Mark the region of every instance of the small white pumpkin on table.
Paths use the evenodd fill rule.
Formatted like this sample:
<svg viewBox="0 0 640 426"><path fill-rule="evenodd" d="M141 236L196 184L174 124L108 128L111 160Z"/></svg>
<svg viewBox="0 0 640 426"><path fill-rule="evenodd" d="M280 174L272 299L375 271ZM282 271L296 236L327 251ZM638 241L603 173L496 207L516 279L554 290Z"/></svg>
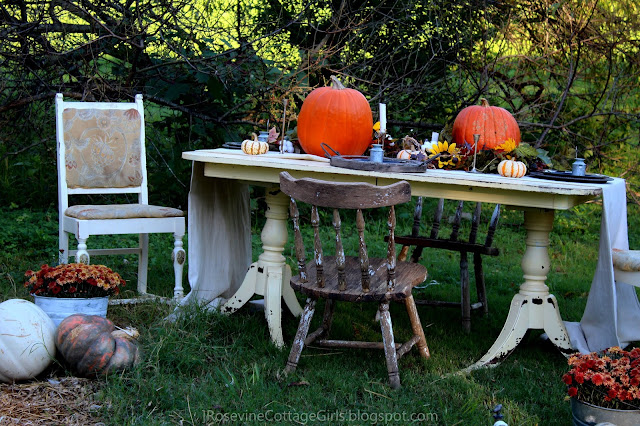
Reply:
<svg viewBox="0 0 640 426"><path fill-rule="evenodd" d="M403 149L398 152L397 157L399 159L409 159L416 158L422 152L421 146L416 139L407 135L402 140L402 145Z"/></svg>
<svg viewBox="0 0 640 426"><path fill-rule="evenodd" d="M252 133L252 140L247 139L242 142L241 147L242 151L246 154L253 155L257 155L266 154L269 150L269 146L267 142L261 141L258 140L258 136L254 133Z"/></svg>
<svg viewBox="0 0 640 426"><path fill-rule="evenodd" d="M527 171L527 165L523 162L512 159L505 159L500 162L497 167L498 173L502 176L507 177L520 178L524 176Z"/></svg>

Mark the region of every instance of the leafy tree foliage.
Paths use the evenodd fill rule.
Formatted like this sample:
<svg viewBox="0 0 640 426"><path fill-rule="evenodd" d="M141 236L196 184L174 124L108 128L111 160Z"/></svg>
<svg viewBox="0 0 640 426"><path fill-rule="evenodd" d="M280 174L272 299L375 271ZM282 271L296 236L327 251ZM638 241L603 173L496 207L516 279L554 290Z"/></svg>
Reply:
<svg viewBox="0 0 640 426"><path fill-rule="evenodd" d="M305 95L333 74L364 93L376 111L378 102L387 102L392 132L399 136L412 132L423 138L432 130L445 134L458 111L483 97L514 112L528 142L552 151L561 167L577 149L589 158L591 169L632 177L637 167L638 103L638 7L634 0L495 1L487 0L442 0L425 2L418 0L293 0L177 0L13 0L0 4L0 195L22 205L50 205L55 203L55 151L53 97L56 92L81 100L125 100L143 92L147 109L150 181L161 201L185 207L190 165L179 157L182 151L220 146L224 141L244 139L250 132L282 122L283 99L289 100L287 120L293 124Z"/></svg>

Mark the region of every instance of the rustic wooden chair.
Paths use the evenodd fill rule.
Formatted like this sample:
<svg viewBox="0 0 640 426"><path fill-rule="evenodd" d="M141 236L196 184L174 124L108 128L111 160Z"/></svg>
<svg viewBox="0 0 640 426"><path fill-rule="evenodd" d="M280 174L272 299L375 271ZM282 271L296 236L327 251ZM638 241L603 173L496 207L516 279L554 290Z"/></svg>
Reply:
<svg viewBox="0 0 640 426"><path fill-rule="evenodd" d="M410 201L410 185L406 182L400 182L384 187L378 187L364 183L342 183L322 181L308 178L294 179L285 171L280 176L280 186L282 191L291 197L290 211L295 235L295 247L299 273L290 279L292 287L308 296L284 373L293 372L296 368L304 346L313 343L321 346L336 347L377 348L384 349L390 383L393 388L401 387L397 361L416 344L421 356L428 358L429 352L411 291L413 287L426 280L427 272L425 267L416 263L396 261L394 234L396 221L394 205ZM382 338L382 342L345 341L328 339L336 301L378 303ZM389 207L388 223L389 239L386 258L369 258L364 235L365 223L362 209ZM410 319L413 335L409 341L401 345L395 342L389 308L390 301L401 301L405 303ZM360 243L358 256L345 256L341 233L341 219L339 209L356 210L356 225ZM325 256L320 235L320 220L319 207L332 210L332 226L335 232L335 256ZM306 254L301 231L301 219L296 200L311 204L310 224L313 229L313 259L307 263ZM317 299L325 299L325 309L322 324L316 331L308 334Z"/></svg>
<svg viewBox="0 0 640 426"><path fill-rule="evenodd" d="M399 260L405 260L410 246L415 246L411 255L411 262L418 262L425 247L437 248L460 252L460 272L461 302L421 300L416 300L417 304L436 306L461 307L462 315L462 324L466 332L470 332L471 310L483 308L484 315L488 314L488 309L482 261L482 255L495 256L499 255L499 249L493 246L493 240L500 214L500 205L495 205L487 230L485 239L483 243L477 243L482 207L482 203L476 203L472 215L470 232L466 241L459 231L463 215L464 201L455 201L457 205L451 226L451 233L447 236L443 236L440 230L445 203L445 199L439 199L429 236L420 235L420 231L423 212L423 199L418 197L414 213L414 219L411 236L396 236L395 242L404 245L398 257ZM472 305L470 300L468 260L468 252L473 254L474 271L477 296L478 301Z"/></svg>
<svg viewBox="0 0 640 426"><path fill-rule="evenodd" d="M131 303L156 298L147 293L148 259L148 233L172 233L174 237L172 256L175 276L174 299L180 299L183 295L182 279L185 256L182 239L185 233L185 221L184 212L178 209L149 205L148 196L145 145L144 116L142 95L136 95L134 102L89 102L65 101L59 92L55 98L58 178L59 236L60 263L67 263L70 256L75 256L76 262L89 263L92 255L137 254L139 259L137 291L143 298L110 300L110 303ZM92 235L117 235L122 234L139 234L139 244L135 247L100 249L88 249L87 240ZM124 196L131 193L137 200L136 204L107 204L73 205L71 197L79 194ZM77 250L69 250L69 234L74 234L77 241Z"/></svg>

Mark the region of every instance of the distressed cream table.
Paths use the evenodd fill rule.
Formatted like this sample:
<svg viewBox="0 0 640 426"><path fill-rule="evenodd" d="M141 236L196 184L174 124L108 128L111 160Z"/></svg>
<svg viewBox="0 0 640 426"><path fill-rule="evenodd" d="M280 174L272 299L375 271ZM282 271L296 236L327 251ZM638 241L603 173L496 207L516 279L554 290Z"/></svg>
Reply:
<svg viewBox="0 0 640 426"><path fill-rule="evenodd" d="M190 283L194 292L205 291L211 298L228 291L227 284L219 291L204 288L221 284L209 281L203 276L192 282L192 263L209 264L209 259L201 259L206 242L199 242L198 250L192 250L192 240L202 233L201 229L210 229L216 222L208 221L206 210L198 206L208 194L198 188L208 179L212 179L211 190L235 182L256 185L270 185L266 195L267 219L262 234L263 250L257 262L250 265L243 281L222 308L228 312L233 312L243 305L255 294L265 295L265 313L272 339L277 346L283 345L280 320L281 296L294 315L300 314L300 307L289 285L290 270L285 264L283 252L287 239L287 197L278 191L279 173L286 169L294 178L308 177L336 181L362 181L377 185L386 185L403 179L410 182L413 196L496 203L524 211L524 226L527 232L525 251L521 262L524 280L512 301L506 323L494 344L474 367L497 363L516 347L528 329L543 329L555 345L563 352L571 352L572 348L555 299L545 283L550 267L548 249L555 211L567 209L602 195L601 185L561 182L531 178L507 178L492 174L474 174L461 171L428 170L423 173L387 173L353 170L331 166L325 159L309 160L309 156L283 155L276 153L258 156L248 156L237 150L215 149L184 152L183 158L194 162L189 210L189 243ZM234 198L247 196L246 187L236 193L226 192L225 203L235 203ZM232 246L243 241L247 236L235 235L225 240ZM237 211L236 221L243 222L242 215L249 212ZM246 271L247 265L240 262L233 265ZM191 217L193 207L199 218ZM251 231L245 225L245 234Z"/></svg>

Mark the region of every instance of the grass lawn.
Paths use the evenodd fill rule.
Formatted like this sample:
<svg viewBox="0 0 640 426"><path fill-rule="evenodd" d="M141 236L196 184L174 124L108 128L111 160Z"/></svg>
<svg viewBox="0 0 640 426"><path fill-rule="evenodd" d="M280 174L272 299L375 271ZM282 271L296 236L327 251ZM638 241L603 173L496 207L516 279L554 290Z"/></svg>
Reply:
<svg viewBox="0 0 640 426"><path fill-rule="evenodd" d="M256 424L272 421L295 424L333 424L408 423L417 419L423 424L462 425L492 425L491 408L502 403L506 423L513 425L570 424L570 410L561 376L567 370L565 357L551 344L540 339L541 331L531 330L510 356L498 367L478 370L466 375L457 373L483 356L500 332L512 298L523 278L519 262L525 247L521 212L504 210L495 240L501 256L484 259L490 315L472 314L472 333L462 331L459 310L418 306L432 359L422 360L415 350L400 360L401 389L395 392L388 387L383 351L305 349L297 371L286 378L281 375L299 321L287 312L282 316L286 349L280 350L271 344L263 313L247 306L228 317L194 307L173 324L162 320L172 309L165 305L110 306L108 317L121 326L134 325L141 333L140 341L144 354L142 364L130 371L93 380L89 396L96 402L92 421L108 424L213 424L218 422ZM558 299L563 320L579 321L584 309L596 262L601 206L590 203L556 215L550 250L552 269L546 282ZM4 208L1 216L0 299L31 298L22 286L24 271L57 261L57 212ZM458 255L444 251L426 250L422 260L429 270L429 285L415 292L415 298L432 297L458 300ZM374 305L338 304L333 333L335 337L377 339L379 334ZM173 238L161 235L151 237L150 291L171 295L173 270L169 259ZM131 289L135 287L135 259L120 257L100 260L122 274ZM410 327L402 305L393 305L394 330L398 341L408 338ZM72 376L62 362L55 363L35 381ZM258 212L254 217L254 256L260 246L259 231L264 220ZM398 210L399 221L408 230L411 220L411 206ZM638 229L638 207L629 205L629 230ZM630 234L631 248L640 248L640 235ZM293 264L293 252L287 249L288 260ZM254 203L254 211L260 212L259 203ZM321 307L314 320L321 318Z"/></svg>

